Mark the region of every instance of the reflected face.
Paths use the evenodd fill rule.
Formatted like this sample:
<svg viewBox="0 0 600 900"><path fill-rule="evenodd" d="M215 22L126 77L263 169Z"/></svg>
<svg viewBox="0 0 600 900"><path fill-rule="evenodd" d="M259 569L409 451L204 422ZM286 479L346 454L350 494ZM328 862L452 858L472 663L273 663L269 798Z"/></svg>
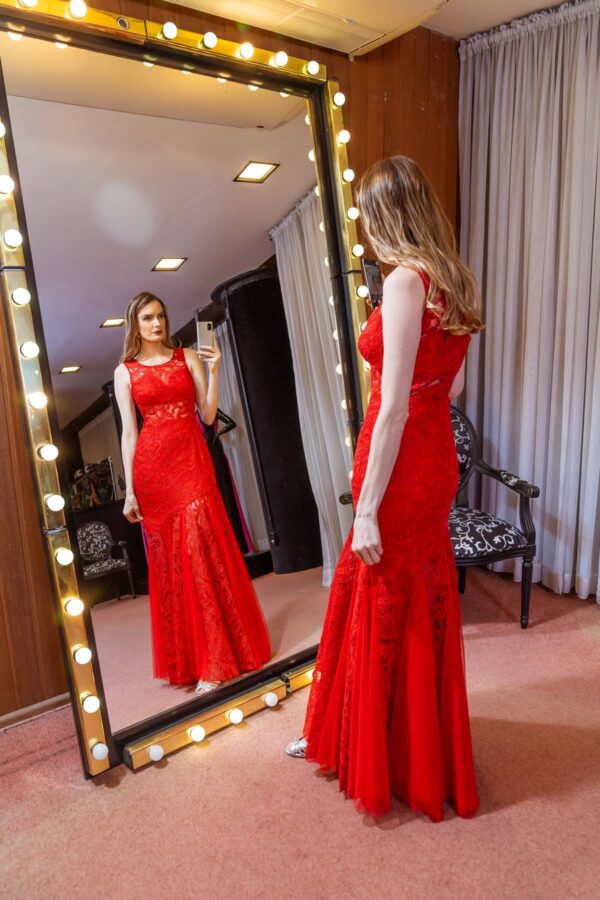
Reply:
<svg viewBox="0 0 600 900"><path fill-rule="evenodd" d="M141 339L150 342L161 342L166 337L166 317L162 306L158 301L154 300L147 304L138 312L137 319L138 329Z"/></svg>

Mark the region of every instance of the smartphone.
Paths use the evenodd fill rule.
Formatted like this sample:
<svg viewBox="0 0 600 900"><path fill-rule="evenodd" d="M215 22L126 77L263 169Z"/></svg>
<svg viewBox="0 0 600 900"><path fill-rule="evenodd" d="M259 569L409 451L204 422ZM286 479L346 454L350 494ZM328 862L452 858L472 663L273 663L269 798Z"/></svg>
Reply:
<svg viewBox="0 0 600 900"><path fill-rule="evenodd" d="M209 321L196 321L196 331L198 348L203 345L214 347L214 329L213 322Z"/></svg>
<svg viewBox="0 0 600 900"><path fill-rule="evenodd" d="M378 307L382 301L383 297L383 283L379 261L372 259L367 259L363 258L362 263L363 270L369 293L369 297L372 308Z"/></svg>

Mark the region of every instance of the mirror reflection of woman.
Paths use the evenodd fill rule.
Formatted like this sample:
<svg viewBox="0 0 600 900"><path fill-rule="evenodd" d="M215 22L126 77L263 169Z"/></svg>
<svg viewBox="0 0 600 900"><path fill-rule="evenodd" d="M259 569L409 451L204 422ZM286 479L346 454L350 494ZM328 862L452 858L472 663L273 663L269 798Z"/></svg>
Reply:
<svg viewBox="0 0 600 900"><path fill-rule="evenodd" d="M431 186L416 164L406 157L394 157L373 165L358 184L357 203L366 237L379 259L394 268L384 283L382 304L372 313L359 341L359 352L371 366L372 392L354 457L352 491L357 517L337 564L312 684L303 737L287 747L289 755L303 756L338 775L340 787L363 810L375 816L390 810L392 794L436 822L443 818L445 801L450 801L460 816L474 816L479 803L474 771L466 692L457 580L448 521L458 482L458 466L449 405L462 390L464 360L471 334L481 331L479 291L474 277L459 258L450 225Z"/></svg>
<svg viewBox="0 0 600 900"><path fill-rule="evenodd" d="M242 673L258 669L270 659L270 641L260 606L222 502L210 456L195 417L196 405L204 422L212 424L217 412L220 353L218 345L176 349L171 339L167 311L163 301L147 291L130 300L126 313L126 334L122 360L115 370L114 385L122 421L122 452L127 491L123 511L129 522L141 522L146 536L154 671L155 676L177 686L196 683L196 693L203 694ZM143 427L138 435L135 404L143 416ZM208 369L207 381L201 359Z"/></svg>

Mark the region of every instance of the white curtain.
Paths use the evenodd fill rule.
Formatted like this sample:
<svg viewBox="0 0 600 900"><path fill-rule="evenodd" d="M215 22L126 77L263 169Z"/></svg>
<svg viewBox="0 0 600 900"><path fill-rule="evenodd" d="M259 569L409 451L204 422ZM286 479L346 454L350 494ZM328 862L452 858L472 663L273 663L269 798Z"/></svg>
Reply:
<svg viewBox="0 0 600 900"><path fill-rule="evenodd" d="M533 15L460 43L461 64L459 122L461 190L461 249L482 285L486 330L474 339L468 355L465 408L480 434L484 458L540 486L540 498L532 502L538 542L533 577L556 592L569 592L574 586L581 599L598 592L600 549L600 339L600 0L588 0ZM503 518L514 519L517 507L515 495L488 478L471 499ZM521 578L520 561L513 566L516 579ZM512 571L512 563L493 568Z"/></svg>
<svg viewBox="0 0 600 900"><path fill-rule="evenodd" d="M233 360L233 353L228 323L225 321L218 326L217 337L222 355L222 360L219 372L219 408L236 422L236 427L221 438L221 442L229 463L249 530L256 550L270 550L270 545L256 478L256 474Z"/></svg>
<svg viewBox="0 0 600 900"><path fill-rule="evenodd" d="M331 291L329 274L324 262L327 252L325 238L319 227L322 215L318 198L312 190L271 233L275 246L277 263L291 347L303 444L310 481L319 513L323 560L323 584L329 587L344 540L352 526L352 507L339 504L339 494L349 491L349 472L352 465L350 451L345 442L347 436L346 415L341 405L344 398L342 380L335 370L339 360L338 345L333 335L336 327L333 308L328 301Z"/></svg>

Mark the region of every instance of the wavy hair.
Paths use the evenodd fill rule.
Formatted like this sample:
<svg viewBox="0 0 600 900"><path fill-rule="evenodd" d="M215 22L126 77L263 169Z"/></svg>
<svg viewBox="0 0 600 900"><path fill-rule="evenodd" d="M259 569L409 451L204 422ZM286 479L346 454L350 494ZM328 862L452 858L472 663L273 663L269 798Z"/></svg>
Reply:
<svg viewBox="0 0 600 900"><path fill-rule="evenodd" d="M138 329L138 315L143 308L151 302L156 301L161 304L165 317L165 325L166 333L161 344L169 348L175 348L170 333L170 325L167 310L163 301L151 292L143 291L129 301L125 312L126 330L123 352L119 362L127 361L135 358L141 349L141 338Z"/></svg>

